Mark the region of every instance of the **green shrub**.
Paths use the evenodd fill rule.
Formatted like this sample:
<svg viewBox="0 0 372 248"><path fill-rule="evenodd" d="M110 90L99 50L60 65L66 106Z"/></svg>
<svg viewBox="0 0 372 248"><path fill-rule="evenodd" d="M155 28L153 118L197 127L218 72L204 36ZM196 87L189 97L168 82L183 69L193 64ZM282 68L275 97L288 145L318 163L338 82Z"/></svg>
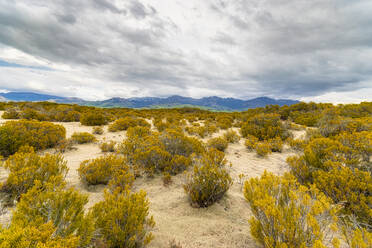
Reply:
<svg viewBox="0 0 372 248"><path fill-rule="evenodd" d="M2 190L8 192L13 198L18 199L24 193L34 186L37 180L43 184L52 181L57 185L62 183L68 171L67 163L60 154L56 155L46 154L43 156L36 154L31 147L23 147L16 153L8 158L2 166L9 171L9 175L6 181L2 186Z"/></svg>
<svg viewBox="0 0 372 248"><path fill-rule="evenodd" d="M9 108L11 109L7 109L2 115L2 118L5 119L20 119L20 114L16 109L12 108Z"/></svg>
<svg viewBox="0 0 372 248"><path fill-rule="evenodd" d="M108 120L107 119L102 113L96 112L88 112L81 115L80 120L81 124L87 126L99 126L107 124Z"/></svg>
<svg viewBox="0 0 372 248"><path fill-rule="evenodd" d="M272 153L272 148L270 144L271 143L269 143L265 141L263 142L259 142L257 143L255 148L257 155L263 157L267 156L267 155Z"/></svg>
<svg viewBox="0 0 372 248"><path fill-rule="evenodd" d="M235 143L239 142L240 138L240 137L237 132L233 131L234 130L229 130L228 132L227 130L223 136L225 140L229 143Z"/></svg>
<svg viewBox="0 0 372 248"><path fill-rule="evenodd" d="M293 139L291 138L287 140L289 145L293 150L298 151L303 151L305 146L306 146L306 141L301 139Z"/></svg>
<svg viewBox="0 0 372 248"><path fill-rule="evenodd" d="M96 140L95 136L87 132L76 132L72 134L71 139L73 141L77 143L78 144L83 144L95 142Z"/></svg>
<svg viewBox="0 0 372 248"><path fill-rule="evenodd" d="M120 170L120 171L124 170L125 172L130 173L129 168L126 163L126 160L121 156L111 154L111 155L102 156L95 159L87 160L83 161L80 165L80 168L78 169L79 175L81 180L89 185L106 184L113 178L114 172ZM133 181L127 183L131 184Z"/></svg>
<svg viewBox="0 0 372 248"><path fill-rule="evenodd" d="M114 141L110 141L108 142L104 142L99 145L100 148L102 152L115 152L115 150L116 142Z"/></svg>
<svg viewBox="0 0 372 248"><path fill-rule="evenodd" d="M265 140L272 139L276 137L280 137L284 141L289 135L288 130L285 129L280 119L280 116L276 114L260 114L249 118L246 123L245 121L242 125L241 129L241 133L243 137L247 137L248 135L252 135L256 137L260 140Z"/></svg>
<svg viewBox="0 0 372 248"><path fill-rule="evenodd" d="M223 197L232 184L232 180L227 170L219 165L213 162L208 156L205 155L201 158L196 160L196 164L194 165L193 172L187 175L186 183L184 185L184 190L188 195L192 205L199 207L207 207L211 205Z"/></svg>
<svg viewBox="0 0 372 248"><path fill-rule="evenodd" d="M256 136L251 135L247 135L246 137L245 144L246 148L251 151L254 150L258 142L258 138L254 137Z"/></svg>
<svg viewBox="0 0 372 248"><path fill-rule="evenodd" d="M276 138L268 140L269 145L270 144L272 152L282 152L283 146L283 141L278 137L276 137Z"/></svg>
<svg viewBox="0 0 372 248"><path fill-rule="evenodd" d="M215 137L217 138L213 138L209 140L207 144L209 148L214 148L220 151L226 151L224 150L228 147L228 143L226 139L219 137Z"/></svg>
<svg viewBox="0 0 372 248"><path fill-rule="evenodd" d="M33 188L23 195L13 214L10 228L15 227L26 229L32 227L38 229L42 226L50 223L53 233L46 232L42 234L47 236L49 240L58 240L57 238L64 240L76 239L78 245L72 247L85 246L89 244L93 235L93 222L91 217L84 214L84 207L88 202L88 197L73 189L64 190L62 186L57 187L50 182L43 186L38 181ZM38 245L34 247L43 247Z"/></svg>
<svg viewBox="0 0 372 248"><path fill-rule="evenodd" d="M66 131L64 127L60 125L56 125L51 123L45 122L22 120L17 121L9 121L4 123L0 128L0 155L7 156L11 155L18 151L21 146L28 145L33 146L37 150L51 148L57 145L61 140L65 139Z"/></svg>
<svg viewBox="0 0 372 248"><path fill-rule="evenodd" d="M122 191L116 190L112 193L106 191L104 195L104 201L97 203L93 208L92 212L95 219L95 225L99 236L107 246L105 247L120 248L136 248L143 247L150 243L153 238L153 236L150 230L154 227L155 223L152 216L149 218L149 202L144 191L140 191L136 193L132 193L128 188Z"/></svg>
<svg viewBox="0 0 372 248"><path fill-rule="evenodd" d="M299 185L294 177L289 174L279 177L265 171L261 178L253 178L246 182L244 186L244 195L250 206L253 216L249 221L252 236L264 247L288 247L292 248L301 247L325 247L327 239L330 235L329 229L336 225L335 220L336 208L332 207L331 201L314 187L308 188ZM332 241L337 243L337 240Z"/></svg>
<svg viewBox="0 0 372 248"><path fill-rule="evenodd" d="M98 126L94 127L93 128L92 133L95 134L100 135L104 133L104 131L102 127Z"/></svg>
<svg viewBox="0 0 372 248"><path fill-rule="evenodd" d="M143 119L128 117L124 117L126 118L117 119L114 123L110 124L108 130L111 132L122 131L126 130L130 127L135 127L139 126L146 127L151 127L151 126L148 122Z"/></svg>

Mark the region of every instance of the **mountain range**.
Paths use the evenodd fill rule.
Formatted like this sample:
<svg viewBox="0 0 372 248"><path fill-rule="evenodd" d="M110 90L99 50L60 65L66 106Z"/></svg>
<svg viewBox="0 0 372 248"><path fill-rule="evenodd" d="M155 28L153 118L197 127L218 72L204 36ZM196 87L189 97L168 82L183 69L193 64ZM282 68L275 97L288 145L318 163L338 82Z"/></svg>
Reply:
<svg viewBox="0 0 372 248"><path fill-rule="evenodd" d="M165 98L155 97L145 97L123 98L117 97L101 101L89 101L79 98L55 96L30 92L9 92L5 93L0 93L0 100L5 101L31 101L35 102L40 101L50 101L60 103L70 103L88 106L105 107L145 108L163 108L186 107L195 107L212 110L225 111L242 111L251 108L264 107L268 105L277 105L281 106L286 105L290 105L300 102L296 100L284 99L275 99L267 97L260 97L248 100L245 100L233 98L223 98L215 96L202 98L198 99L189 97L185 97L176 95Z"/></svg>

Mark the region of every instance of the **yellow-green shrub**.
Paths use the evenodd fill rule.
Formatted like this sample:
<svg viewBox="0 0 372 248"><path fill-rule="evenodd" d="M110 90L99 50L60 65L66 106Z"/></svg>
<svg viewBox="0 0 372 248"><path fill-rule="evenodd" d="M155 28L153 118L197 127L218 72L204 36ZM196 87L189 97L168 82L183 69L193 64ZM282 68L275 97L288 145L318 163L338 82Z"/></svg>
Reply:
<svg viewBox="0 0 372 248"><path fill-rule="evenodd" d="M8 109L2 114L2 118L5 119L18 119L20 118L20 114L16 109L12 108L9 109Z"/></svg>
<svg viewBox="0 0 372 248"><path fill-rule="evenodd" d="M287 140L289 145L293 150L298 151L303 151L305 146L306 146L306 141L301 139L293 139L291 138Z"/></svg>
<svg viewBox="0 0 372 248"><path fill-rule="evenodd" d="M270 144L271 143L269 143L265 141L264 142L260 142L256 143L255 149L258 156L264 157L267 156L267 155L272 153L272 148Z"/></svg>
<svg viewBox="0 0 372 248"><path fill-rule="evenodd" d="M237 132L236 132L232 130L228 130L230 131L226 131L223 136L225 140L227 140L228 143L237 143L240 139L240 137Z"/></svg>
<svg viewBox="0 0 372 248"><path fill-rule="evenodd" d="M99 146L102 152L114 152L115 150L116 142L114 141L111 141L107 142L102 142Z"/></svg>
<svg viewBox="0 0 372 248"><path fill-rule="evenodd" d="M80 120L81 124L87 126L99 126L107 124L107 119L102 113L96 112L92 111L94 112L88 112L81 115Z"/></svg>
<svg viewBox="0 0 372 248"><path fill-rule="evenodd" d="M17 205L12 217L11 226L26 228L34 227L37 230L41 226L51 224L51 229L55 231L52 234L47 232L42 235L47 235L48 239L53 240L57 237L63 240L70 241L75 238L80 247L88 245L90 243L93 233L93 226L92 217L84 215L84 207L88 202L88 197L73 189L64 190L63 186L56 186L52 183L47 183L43 185L38 181L33 188L29 190L26 194L22 195L21 201Z"/></svg>
<svg viewBox="0 0 372 248"><path fill-rule="evenodd" d="M109 125L108 130L111 132L121 131L126 130L130 127L135 127L139 126L146 127L151 127L151 126L146 120L138 118L128 117L124 117L126 118L122 118L118 119L113 123Z"/></svg>
<svg viewBox="0 0 372 248"><path fill-rule="evenodd" d="M92 133L95 134L96 134L100 135L104 133L104 131L102 127L98 126L94 127L93 128Z"/></svg>
<svg viewBox="0 0 372 248"><path fill-rule="evenodd" d="M252 135L256 137L260 140L266 140L274 138L279 137L284 141L289 135L288 131L284 127L280 119L280 116L276 114L259 114L250 118L245 122L242 125L241 129L241 133L243 137L247 137L248 135Z"/></svg>
<svg viewBox="0 0 372 248"><path fill-rule="evenodd" d="M268 142L270 144L272 152L282 152L283 146L283 141L278 137L277 137L273 139L269 139Z"/></svg>
<svg viewBox="0 0 372 248"><path fill-rule="evenodd" d="M244 186L244 195L249 204L254 217L249 220L252 236L261 244L265 247L286 247L290 248L305 247L325 247L324 241L326 241L329 228L335 226L335 220L336 209L333 208L329 199L314 187L309 188L299 185L294 177L289 174L279 177L266 172L259 178L253 178L246 182Z"/></svg>
<svg viewBox="0 0 372 248"><path fill-rule="evenodd" d="M24 145L28 145L32 146L37 150L49 148L54 147L59 142L65 138L66 132L65 128L63 126L45 122L22 120L18 121L9 121L4 123L0 128L0 154L4 156L8 156L15 153L20 147Z"/></svg>
<svg viewBox="0 0 372 248"><path fill-rule="evenodd" d="M218 164L214 163L208 156L205 155L195 161L196 164L194 165L193 172L187 175L186 183L184 185L184 190L188 195L192 205L199 207L207 207L211 205L223 197L232 184L232 180L227 170Z"/></svg>
<svg viewBox="0 0 372 248"><path fill-rule="evenodd" d="M93 208L92 212L95 219L95 225L99 236L108 247L117 248L134 248L143 247L150 243L153 238L153 234L149 231L154 227L155 223L152 216L149 218L149 202L144 191L140 191L136 193L132 193L128 188L122 191L116 190L114 192L110 193L106 191L104 195L104 201L97 203Z"/></svg>
<svg viewBox="0 0 372 248"><path fill-rule="evenodd" d="M228 141L225 139L220 137L216 137L209 140L207 144L209 148L214 148L220 151L225 151L225 150L228 146Z"/></svg>
<svg viewBox="0 0 372 248"><path fill-rule="evenodd" d="M79 144L83 144L95 142L96 140L95 136L87 132L74 132L71 137L71 140Z"/></svg>
<svg viewBox="0 0 372 248"><path fill-rule="evenodd" d="M121 156L111 154L95 158L97 159L86 160L81 163L78 170L79 174L81 180L89 185L106 184L113 178L114 172L118 170L122 171L123 170L128 173L130 173L129 168L126 163L126 160ZM129 185L133 182L128 182Z"/></svg>
<svg viewBox="0 0 372 248"><path fill-rule="evenodd" d="M55 147L56 151L61 152L59 153L63 153L69 150L70 150L74 149L73 144L74 146L74 142L70 139L64 139L59 142L58 143Z"/></svg>
<svg viewBox="0 0 372 248"><path fill-rule="evenodd" d="M20 196L34 186L36 181L39 181L44 184L50 181L54 182L57 185L63 182L64 178L68 172L67 163L60 154L54 155L48 154L48 153L43 156L36 154L31 147L24 147L18 152L8 158L2 166L9 171L9 175L6 181L2 186L2 190L11 194L13 198L19 199Z"/></svg>
<svg viewBox="0 0 372 248"><path fill-rule="evenodd" d="M254 150L258 142L258 138L254 137L256 136L250 135L248 135L246 136L245 145L248 150Z"/></svg>

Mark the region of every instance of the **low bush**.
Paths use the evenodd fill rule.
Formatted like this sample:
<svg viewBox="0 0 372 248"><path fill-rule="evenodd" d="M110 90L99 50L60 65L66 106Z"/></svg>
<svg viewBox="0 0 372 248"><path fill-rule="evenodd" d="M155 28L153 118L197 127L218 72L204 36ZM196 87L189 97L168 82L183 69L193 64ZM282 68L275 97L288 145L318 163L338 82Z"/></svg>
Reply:
<svg viewBox="0 0 372 248"><path fill-rule="evenodd" d="M80 120L81 124L87 126L99 126L107 124L108 120L107 119L102 113L96 112L88 112L81 115Z"/></svg>
<svg viewBox="0 0 372 248"><path fill-rule="evenodd" d="M54 231L48 238L52 239L57 237L69 240L72 238L76 239L78 245L77 247L87 246L90 242L93 235L93 219L89 216L84 214L84 207L88 202L88 197L80 193L74 189L69 189L65 190L63 186L57 186L52 183L47 183L43 185L38 181L32 189L22 196L21 200L18 204L12 218L11 226L26 228L33 227L37 229L41 226L49 223L53 224L51 226Z"/></svg>
<svg viewBox="0 0 372 248"><path fill-rule="evenodd" d="M191 202L192 206L201 207L207 207L211 205L223 197L232 184L232 180L230 176L228 171L223 167L213 162L209 156L205 155L196 160L194 165L193 172L188 174L184 186L184 190L188 195Z"/></svg>
<svg viewBox="0 0 372 248"><path fill-rule="evenodd" d="M67 163L60 154L56 155L47 154L42 157L34 152L32 147L22 147L20 151L9 157L2 166L9 171L9 175L6 181L2 186L2 190L9 193L13 198L17 199L35 185L35 182L38 181L42 183L52 182L57 185L62 183L68 171Z"/></svg>
<svg viewBox="0 0 372 248"><path fill-rule="evenodd" d="M252 151L253 150L254 150L258 142L258 138L254 137L256 136L250 135L248 135L246 136L245 145L247 149Z"/></svg>
<svg viewBox="0 0 372 248"><path fill-rule="evenodd" d="M263 142L258 142L255 147L256 152L258 156L263 157L267 156L267 155L272 153L272 148L270 144L271 143L269 143L265 141Z"/></svg>
<svg viewBox="0 0 372 248"><path fill-rule="evenodd" d="M239 142L240 138L239 134L236 132L232 130L228 130L230 131L226 131L223 136L225 140L229 143L235 143Z"/></svg>
<svg viewBox="0 0 372 248"><path fill-rule="evenodd" d="M148 127L150 128L151 126L146 120L138 118L129 117L125 117L125 118L118 119L113 123L109 125L108 130L111 132L122 131L126 130L130 127L138 127L136 126Z"/></svg>
<svg viewBox="0 0 372 248"><path fill-rule="evenodd" d="M115 150L116 142L114 141L110 141L108 142L104 142L99 145L100 148L102 152L115 152Z"/></svg>
<svg viewBox="0 0 372 248"><path fill-rule="evenodd" d="M7 109L2 115L2 118L5 119L20 119L20 114L16 109L12 108L9 108L11 109Z"/></svg>
<svg viewBox="0 0 372 248"><path fill-rule="evenodd" d="M94 127L93 128L92 133L95 134L100 135L104 133L104 131L102 127L98 126Z"/></svg>
<svg viewBox="0 0 372 248"><path fill-rule="evenodd" d="M298 151L303 151L306 145L306 141L301 139L293 139L291 138L287 140L289 145L293 150Z"/></svg>
<svg viewBox="0 0 372 248"><path fill-rule="evenodd" d="M225 151L225 150L228 146L228 141L225 139L220 137L216 137L209 140L207 144L209 148L214 148L220 151Z"/></svg>
<svg viewBox="0 0 372 248"><path fill-rule="evenodd" d="M63 153L70 150L74 149L73 144L74 146L74 142L70 139L64 139L59 142L58 143L55 147L56 151L61 152L59 153Z"/></svg>
<svg viewBox="0 0 372 248"><path fill-rule="evenodd" d="M56 125L51 123L45 122L22 120L17 121L9 121L4 123L0 128L0 155L4 156L8 156L13 154L18 151L21 146L28 145L33 146L37 150L51 148L57 145L61 140L65 139L66 131L64 127L60 125Z"/></svg>
<svg viewBox="0 0 372 248"><path fill-rule="evenodd" d="M268 144L269 143L271 147L271 151L274 152L282 152L283 146L283 141L278 137L276 137L276 138L268 140Z"/></svg>
<svg viewBox="0 0 372 248"><path fill-rule="evenodd" d="M87 132L76 132L72 134L71 139L73 141L78 144L83 144L95 142L96 140L95 136Z"/></svg>
<svg viewBox="0 0 372 248"><path fill-rule="evenodd" d="M130 173L129 167L127 166L126 161L122 156L115 155L111 154L111 155L102 156L95 159L87 160L83 161L80 165L80 167L78 170L80 178L82 181L89 185L106 184L112 179L115 172L120 171L125 171L126 173ZM133 181L128 182L130 185Z"/></svg>
<svg viewBox="0 0 372 248"><path fill-rule="evenodd" d="M132 193L129 189L126 189L121 191L117 190L111 193L106 191L104 195L104 200L98 203L93 207L92 214L95 219L95 225L98 235L106 245L106 247L119 248L137 248L146 246L152 241L153 236L150 230L154 227L155 223L152 216L149 216L149 202L144 191L140 191L136 193Z"/></svg>
<svg viewBox="0 0 372 248"><path fill-rule="evenodd" d="M246 182L244 186L244 195L250 206L253 216L249 221L252 236L264 247L324 247L328 238L331 237L330 231L335 225L336 208L332 207L331 201L314 187L309 188L299 185L294 177L289 174L279 177L266 172L259 178L253 178ZM337 243L338 239L332 242Z"/></svg>

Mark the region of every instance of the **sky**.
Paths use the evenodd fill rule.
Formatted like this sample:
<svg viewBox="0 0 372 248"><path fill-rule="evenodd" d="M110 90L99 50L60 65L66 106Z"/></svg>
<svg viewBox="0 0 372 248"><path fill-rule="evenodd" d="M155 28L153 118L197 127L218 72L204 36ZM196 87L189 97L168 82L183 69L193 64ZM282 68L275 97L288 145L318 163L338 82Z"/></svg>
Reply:
<svg viewBox="0 0 372 248"><path fill-rule="evenodd" d="M348 103L372 100L372 0L171 0L0 0L0 91L30 91L63 96L78 97L90 100L99 100L115 97L130 97L183 95L198 98L208 96L233 97L243 99L249 99L263 96L321 102Z"/></svg>

